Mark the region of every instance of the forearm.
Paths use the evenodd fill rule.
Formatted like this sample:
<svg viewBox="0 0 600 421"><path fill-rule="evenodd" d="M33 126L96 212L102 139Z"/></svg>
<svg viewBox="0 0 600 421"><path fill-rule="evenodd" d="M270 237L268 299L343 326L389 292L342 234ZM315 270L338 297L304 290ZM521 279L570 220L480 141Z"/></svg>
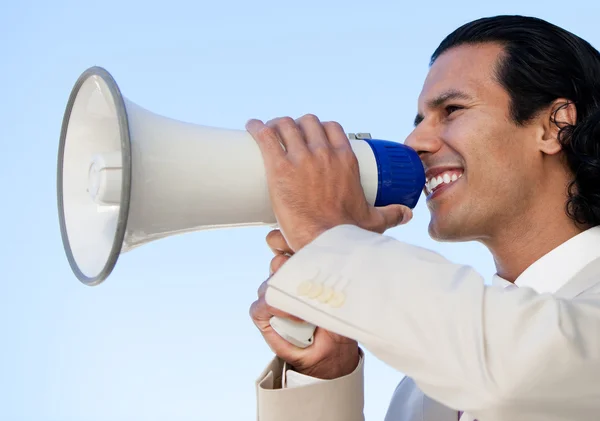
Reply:
<svg viewBox="0 0 600 421"><path fill-rule="evenodd" d="M469 267L452 263L435 253L353 227L338 227L326 233L300 251L271 279L266 298L270 304L324 328L359 341L373 354L413 379L426 394L450 407L476 411L511 402L516 395L527 404L553 399L552 387L561 382L571 388L563 394L579 400L583 390L596 387L600 369L598 352L600 341L598 335L581 336L578 331L597 332L600 325L600 309L597 301L562 300L550 295L539 295L529 289L519 289L508 292L485 285L481 276ZM336 307L298 293L307 289L298 287L307 280L324 288L329 286L341 297L345 297L342 304ZM564 361L569 361L570 367L565 368Z"/></svg>

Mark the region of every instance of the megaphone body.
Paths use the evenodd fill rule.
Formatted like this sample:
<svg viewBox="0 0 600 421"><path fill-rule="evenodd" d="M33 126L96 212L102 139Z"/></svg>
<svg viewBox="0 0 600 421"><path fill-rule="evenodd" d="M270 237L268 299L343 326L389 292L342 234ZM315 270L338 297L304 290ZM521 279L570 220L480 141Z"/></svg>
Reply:
<svg viewBox="0 0 600 421"><path fill-rule="evenodd" d="M123 97L113 77L104 68L92 67L80 76L72 90L63 119L59 149L57 181L59 220L64 248L71 268L78 279L86 285L97 285L106 279L115 267L120 255L148 242L173 235L201 230L278 224L270 203L263 160L259 147L248 132L194 124L155 114ZM416 205L425 182L421 161L414 151L402 144L353 135L350 142L359 164L361 182L367 201L376 206L398 203L412 207ZM313 326L274 319L271 324L284 337L299 346L311 345Z"/></svg>

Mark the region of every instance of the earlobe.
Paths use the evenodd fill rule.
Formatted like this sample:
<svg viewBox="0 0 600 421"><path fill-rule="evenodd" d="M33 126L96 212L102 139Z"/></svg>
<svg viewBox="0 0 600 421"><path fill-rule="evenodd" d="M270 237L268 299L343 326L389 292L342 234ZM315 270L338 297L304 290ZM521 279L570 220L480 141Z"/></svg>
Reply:
<svg viewBox="0 0 600 421"><path fill-rule="evenodd" d="M546 115L544 127L544 133L539 142L541 152L550 155L558 154L562 149L561 143L559 139L559 135L562 129L569 126L575 126L577 117L576 107L572 101L565 99L557 99L550 106Z"/></svg>

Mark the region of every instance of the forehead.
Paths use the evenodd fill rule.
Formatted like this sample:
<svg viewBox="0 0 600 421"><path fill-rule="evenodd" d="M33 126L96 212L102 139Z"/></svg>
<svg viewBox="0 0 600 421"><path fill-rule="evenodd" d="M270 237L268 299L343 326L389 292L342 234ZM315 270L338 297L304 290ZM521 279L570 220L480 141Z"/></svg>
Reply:
<svg viewBox="0 0 600 421"><path fill-rule="evenodd" d="M502 86L496 81L494 72L497 61L503 50L500 45L488 43L476 45L465 45L453 48L440 55L431 67L429 71L419 98L419 107L424 107L429 100L449 91L458 91L463 92L475 99L484 100L504 93Z"/></svg>

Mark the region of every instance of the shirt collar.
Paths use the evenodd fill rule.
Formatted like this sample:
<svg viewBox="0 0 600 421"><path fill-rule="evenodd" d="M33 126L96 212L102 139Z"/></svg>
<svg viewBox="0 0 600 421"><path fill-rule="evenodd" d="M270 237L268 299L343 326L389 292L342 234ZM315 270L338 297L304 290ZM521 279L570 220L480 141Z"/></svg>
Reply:
<svg viewBox="0 0 600 421"><path fill-rule="evenodd" d="M529 266L515 281L515 285L495 274L492 280L492 284L503 288L526 287L532 288L538 293L553 293L557 291L564 285L579 271L589 263L600 256L600 225L589 229L571 238L546 254Z"/></svg>
<svg viewBox="0 0 600 421"><path fill-rule="evenodd" d="M515 287L517 286L496 274L495 273L492 279L492 284L493 286L500 287L506 289L507 289Z"/></svg>

